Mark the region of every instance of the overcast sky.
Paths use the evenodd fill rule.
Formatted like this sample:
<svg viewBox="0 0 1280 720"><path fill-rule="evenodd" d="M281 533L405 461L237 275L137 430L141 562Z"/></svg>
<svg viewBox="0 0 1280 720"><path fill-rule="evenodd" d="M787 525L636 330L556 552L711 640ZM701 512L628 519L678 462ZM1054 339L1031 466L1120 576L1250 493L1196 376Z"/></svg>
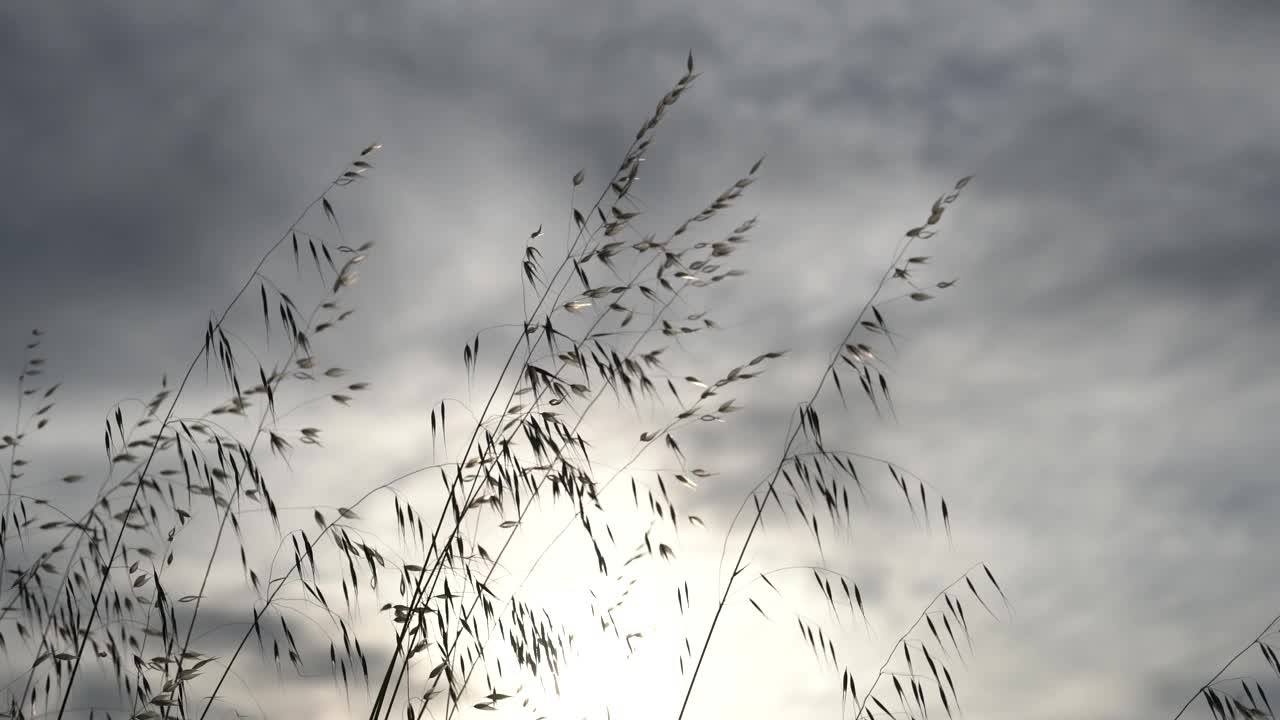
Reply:
<svg viewBox="0 0 1280 720"><path fill-rule="evenodd" d="M532 0L528 2L80 2L19 0L0 7L0 130L6 163L0 207L0 369L16 375L29 328L44 330L51 373L65 380L55 434L42 440L38 472L53 478L99 460L102 417L118 399L150 395L162 373L177 377L200 342L206 318L232 296L259 255L360 148L381 141L372 178L331 196L351 243L377 241L355 293L360 311L334 352L374 388L329 425L332 440L307 480L305 503L339 505L430 457L426 415L442 396L466 397L460 349L478 328L519 321L518 262L527 234L544 224L550 253L564 242L570 176L581 167L594 194L692 51L701 75L662 124L638 182L645 231L668 232L767 154L760 178L730 220L760 216L753 239L734 259L748 273L706 301L725 330L670 352L676 364L720 373L764 350L793 350L744 392L733 423L690 439L687 451L723 471L691 500L710 523L704 538L687 535L689 560L714 561L730 515L781 446L789 411L810 393L822 365L905 229L923 221L933 200L962 176L977 175L926 248L932 280L960 280L932 302L892 307L901 337L891 362L898 423L857 413L849 448L898 460L949 497L955 541L926 533L892 502L874 504L867 524L827 561L867 581L873 632L849 633L866 684L889 646L935 592L975 562L987 561L1013 602L1014 615L980 622L957 684L967 718L1166 718L1279 611L1277 447L1280 257L1273 218L1280 186L1280 8L1268 0L1084 2L935 2ZM713 643L708 680L691 707L695 717L838 713L839 684L782 621L776 632L741 600ZM284 687L261 687L274 717L343 716L286 674ZM639 710L618 699L612 717L674 716L678 690L637 671L630 693L653 703ZM774 540L761 566L789 564L788 541ZM704 627L714 582L694 602Z"/></svg>

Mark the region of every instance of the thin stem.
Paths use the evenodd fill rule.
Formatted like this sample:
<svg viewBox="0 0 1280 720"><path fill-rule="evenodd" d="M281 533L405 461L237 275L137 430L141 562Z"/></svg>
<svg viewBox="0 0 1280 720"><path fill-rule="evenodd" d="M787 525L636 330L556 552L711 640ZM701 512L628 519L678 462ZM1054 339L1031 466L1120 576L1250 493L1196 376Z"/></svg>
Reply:
<svg viewBox="0 0 1280 720"><path fill-rule="evenodd" d="M624 159L613 179L588 211L588 217L599 208L610 187L616 187L621 173L629 168L631 173L624 184L628 187L635 176L634 170L638 167L638 162L643 159L632 155L640 146L642 140L647 145L651 134L661 116L663 109L674 102L677 97L692 84L697 75L692 72L692 57L690 56L687 73L677 84L675 89L668 93L658 111L635 137L625 154ZM400 651L401 643L407 634L412 637L409 626L406 622L397 637L397 642L393 651L393 655L388 667L388 672L380 689L370 719L376 719L382 708L382 704L386 698L386 693L390 672ZM410 606L416 606L422 596L420 590L425 579L431 578L427 595L429 596L443 571L444 562L439 562L433 567L424 562L424 568L415 584L415 589ZM535 307L533 314L535 316L560 274L573 258L573 253L586 228L586 222L581 222L577 237L568 247L565 259L547 284L547 289ZM515 344L495 384L494 390L480 417L486 416L491 403L506 372L509 368L511 361L519 347L520 342L525 341L529 348L529 352L521 368L527 367L529 360L532 356L533 345L524 338L520 338ZM465 509L468 504L464 503L463 508L446 543L446 548L461 529L461 515L465 515ZM435 544L438 537L438 532L441 527L448 508L443 508L436 529L432 535L432 548L437 547ZM464 480L460 471L449 489L449 498L452 503L454 489ZM477 426L471 437L463 457L466 457L481 428ZM388 718L391 710L392 703L387 703L386 712ZM478 492L478 488L473 488L472 495ZM442 555L437 555L437 561L442 560ZM625 189L618 194L626 195ZM565 281L565 289L568 285L568 280ZM559 298L559 293L557 293L557 303ZM531 325L526 331L531 330Z"/></svg>
<svg viewBox="0 0 1280 720"><path fill-rule="evenodd" d="M624 353L624 357L630 357L661 319L663 315L691 283L686 280L653 315L648 327L637 332L636 340L628 350ZM534 488L524 509L519 511L516 528L509 533L482 582L487 583L498 563L513 539L525 514L529 510L550 473L548 469L548 475L544 475ZM664 436L679 420L673 421L652 437L648 442L644 443L639 451L603 485L602 489L607 488L609 484L639 457L651 445L660 437ZM603 386L595 395L580 414L574 425L569 431L570 437L575 436L591 409L602 396L604 391ZM624 287L631 288L641 276L642 277L657 259L656 255L634 273L630 283ZM608 313L602 313L592 323L583 336L589 338L604 320ZM537 394L524 414L526 417L534 412L538 405L538 401L548 389L543 387ZM462 616L461 623L465 626L479 601L478 597ZM459 690L465 688L472 674L478 665L478 657L465 676ZM569 449L567 443L554 456L548 466L561 459L564 452ZM561 537L572 523L571 520L552 541L552 544ZM533 564L535 568L550 549L550 544ZM450 717L458 706L456 700L447 713L446 718ZM557 368L557 373L569 363L562 360ZM500 617L509 605L509 600L502 612L496 613L495 618ZM479 649L480 658L484 655L485 646L481 645ZM517 425L513 425L512 433L514 436ZM444 659L448 662L448 653Z"/></svg>
<svg viewBox="0 0 1280 720"><path fill-rule="evenodd" d="M1179 720L1196 699L1216 682L1230 666L1246 652L1259 643L1272 629L1280 620L1280 615L1276 615L1254 639L1242 648L1226 662L1216 674L1194 692L1173 718L1173 720Z"/></svg>
<svg viewBox="0 0 1280 720"><path fill-rule="evenodd" d="M144 483L140 481L147 473L159 447L159 442L151 446L146 460L139 473L139 479L122 519L120 529L113 543L112 551L103 565L102 578L94 595L89 617L85 624L76 652L74 663L66 681L64 692L57 717L61 720L80 666L93 624L97 617L99 604L107 586L110 575L110 567L118 553ZM326 194L336 186L336 181L331 181L322 193L310 202L282 235L263 255L214 325L214 329L220 328L233 307L237 304L270 256L283 244L293 230L313 208L323 200ZM171 400L160 426L166 427L186 386L200 359L206 355L207 345L203 344L190 362Z"/></svg>
<svg viewBox="0 0 1280 720"><path fill-rule="evenodd" d="M742 564L749 546L762 519L766 503L760 503L757 508L751 525L744 540L709 627L683 699L677 720L683 720L696 680L733 585L743 568ZM893 261L884 272L871 295L867 299L842 339L836 346L831 359L824 370L817 386L806 404L800 407L812 407L839 359L843 349L860 326L863 318L877 299L912 244L913 236L908 236L896 254ZM773 490L791 453L791 449L803 426L803 418L797 420L788 438L769 482L766 494Z"/></svg>
<svg viewBox="0 0 1280 720"><path fill-rule="evenodd" d="M21 432L21 422L24 392L24 383L26 376L26 369L29 362L31 351L28 351L27 356L24 360L23 368L18 377L16 406L14 418L14 431L10 449L9 467L6 476L6 498L4 512L0 517L7 519L10 513L13 494L14 472L16 460L16 452ZM7 569L7 543L0 542L0 569Z"/></svg>
<svg viewBox="0 0 1280 720"><path fill-rule="evenodd" d="M922 610L915 620L892 646L884 661L880 667L876 678L864 694L862 699L854 714L855 720L862 714L867 703L870 699L879 680L886 676L885 671L899 647L905 643L908 638L915 630L928 614L929 610L952 588L967 578L968 574L981 565L981 563L976 563L969 568L958 578L938 592Z"/></svg>
<svg viewBox="0 0 1280 720"><path fill-rule="evenodd" d="M300 572L304 558L300 556L288 573L278 579L279 583L266 599L261 613L255 612L255 620L245 632L238 643L234 652L226 659L225 668L198 719L204 720L231 668L253 632L253 627L259 617L269 608L277 595L283 589L294 572ZM358 508L363 502L376 493L389 488L399 482L430 470L440 469L443 464L434 464L412 470L369 490L347 508L352 509ZM317 542L339 524L341 517L336 517L327 524L317 536ZM276 578L269 582L276 582Z"/></svg>
<svg viewBox="0 0 1280 720"><path fill-rule="evenodd" d="M370 720L376 720L382 714L384 702L388 716L392 705L387 695L393 673L405 639L411 632L410 623L405 622L398 633L392 655L370 712ZM409 606L415 608L425 594L432 592L440 574L436 569L442 569L444 564L438 553L436 566L425 561L414 586ZM559 278L573 258L573 253L586 232L586 224L581 226L564 259L548 281L544 290L534 308L531 316L537 316ZM513 345L481 413L481 419L486 416L522 344L527 343L522 335ZM440 512L427 552L439 547L438 541L451 505L447 502ZM462 456L465 460L479 436L483 423L477 423L469 439ZM450 500L463 478L460 468L447 491ZM588 218L608 195L607 185L587 213ZM443 545L447 548L461 527L460 517ZM624 157L629 159L639 142L639 137L629 145ZM522 364L522 370L532 356L533 344L528 342L529 352ZM565 280L566 287L571 278Z"/></svg>
<svg viewBox="0 0 1280 720"><path fill-rule="evenodd" d="M481 583L487 584L492 573L518 531L525 515L532 506L539 490L549 475L544 475L530 496L525 508L518 513L515 526L495 555L491 567ZM679 420L671 422L641 446L627 463L617 469L612 477L602 485L601 492L605 489L646 451L654 443L669 432ZM640 343L657 324L662 315L689 284L687 280L666 302L654 316L648 328L639 333L636 340L625 356L630 356L638 347ZM554 545L573 523L571 519L536 559L520 584L522 586ZM580 415L570 434L575 436L586 415L604 393L604 387L601 387ZM471 666L463 680L462 688L465 688L485 652L485 645L480 645L477 660ZM478 597L468 609L461 622L465 626L479 601ZM509 599L500 612L494 614L495 619L503 616L510 603ZM603 318L603 313L588 331L588 336ZM453 715L453 710L457 708L456 702L446 714L446 720ZM642 274L653 263L652 259L636 275ZM568 444L562 446L555 460L568 448ZM536 405L536 398L529 411ZM539 394L546 392L545 387ZM561 367L568 363L562 363Z"/></svg>
<svg viewBox="0 0 1280 720"><path fill-rule="evenodd" d="M174 672L175 677L181 674L194 629L219 547L225 532L226 525L234 506L229 501L222 515L198 590L195 595L194 605L186 634L178 654L177 668ZM247 450L248 458L253 455L271 412L269 407L263 410L252 442ZM245 464L237 469L233 493L233 497L239 496L242 479L249 470L249 464L247 458ZM283 368L289 368L301 346L296 336L291 341L290 351L283 364ZM322 307L322 303L318 303L309 316L305 327L308 332L312 327L316 316ZM278 389L288 375L282 371L275 379L274 387ZM163 718L168 718L170 708L166 706ZM327 293L326 298L334 297L335 293Z"/></svg>

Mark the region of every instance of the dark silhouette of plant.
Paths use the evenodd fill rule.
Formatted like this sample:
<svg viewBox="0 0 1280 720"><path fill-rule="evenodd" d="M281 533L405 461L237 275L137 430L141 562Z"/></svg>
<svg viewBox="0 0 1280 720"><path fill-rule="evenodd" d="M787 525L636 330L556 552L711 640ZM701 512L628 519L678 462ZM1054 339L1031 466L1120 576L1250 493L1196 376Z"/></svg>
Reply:
<svg viewBox="0 0 1280 720"><path fill-rule="evenodd" d="M29 426L44 427L49 409L18 405L6 484L0 641L13 629L6 654L23 671L3 684L8 718L117 712L139 720L204 718L229 699L227 681L239 666L292 667L303 677L329 674L354 714L364 710L351 688L365 685L370 719L537 705L532 684L556 692L564 664L574 661L576 618L561 618L523 597L525 583L555 542L571 539L620 590L589 602L592 621L621 654L642 634L620 617L631 587L666 582L651 563L679 564L680 529L707 525L686 509L699 482L719 475L686 438L744 411L737 393L785 360L786 350L766 347L725 371L681 367L680 349L723 331L710 310L718 287L746 274L736 262L757 229L755 217L734 217L718 235L710 229L736 209L758 177L763 158L667 233L645 232L638 171L663 119L698 79L690 53L684 73L645 120L591 204L577 202L586 172L573 175L566 248L555 257L539 223L520 256L522 317L508 338L502 326L476 333L460 351L469 384L483 379L489 390L478 410L449 399L430 408L432 459L340 505L311 504L301 524L275 500L296 452L322 452L322 430L299 422L317 398L346 406L367 386L324 358L323 339L339 331L353 313L346 300L372 243L348 244L331 199L338 189L367 176L377 144L363 150L265 253L223 311L207 321L199 349L173 389L164 381L149 402L121 403L108 416L103 437L108 467L97 491L68 499L19 489ZM950 534L951 510L942 493L895 462L829 443L839 420L823 404L848 404L859 392L878 414L895 414L883 353L896 342L887 318L892 302L925 302L955 281L920 281L930 258L910 251L933 236L969 177L934 202L924 223L906 232L883 276L854 315L809 399L797 406L773 471L744 492L738 518L746 530L695 657L689 637L677 662L687 680L683 716L724 609L759 582L785 603L792 593L821 598L836 619L867 620L859 581L824 564L748 571L751 546L771 513L799 523L822 554L852 524L854 507L884 478L914 516ZM972 602L992 612L991 599L1004 596L990 570L980 564L944 588L901 636L877 676L860 692L831 627L794 613L800 634L856 718L960 708L951 665L969 641ZM215 601L226 608L231 574L242 577L243 626L220 631L225 653L202 645L201 611ZM626 411L643 424L630 448L607 458L609 407ZM92 695L83 710L69 703L87 673L116 685L116 705ZM226 397L208 410L193 412L192 381L203 368ZM19 380L19 395L50 397L58 387L28 387L44 361L31 356ZM682 615L694 606L687 579L668 589ZM813 575L808 589L783 585L783 577L798 571ZM511 564L515 548L542 549L527 566ZM409 489L411 481L439 477L439 486ZM74 491L85 478L74 474L59 484ZM540 520L554 532L541 537L529 528ZM745 599L766 618L763 601ZM658 465L638 471L641 457Z"/></svg>

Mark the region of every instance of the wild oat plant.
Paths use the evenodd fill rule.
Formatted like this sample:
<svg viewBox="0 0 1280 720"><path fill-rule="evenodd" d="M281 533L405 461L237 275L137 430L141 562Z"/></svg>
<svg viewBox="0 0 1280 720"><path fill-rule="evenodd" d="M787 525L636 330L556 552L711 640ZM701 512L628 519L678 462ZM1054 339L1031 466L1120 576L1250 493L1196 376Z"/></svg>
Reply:
<svg viewBox="0 0 1280 720"><path fill-rule="evenodd" d="M753 545L775 519L808 534L819 557L848 539L855 512L870 495L892 493L912 516L950 535L951 510L941 493L896 462L841 446L841 407L862 402L878 415L895 413L883 355L896 345L890 306L928 301L952 283L924 281L929 243L969 178L942 195L903 236L879 283L851 315L809 397L800 398L774 464L760 482L742 484L743 505L723 536L734 560L717 596L695 599L681 569L682 533L714 531L688 508L701 481L734 482L680 439L715 429L744 407L736 401L748 385L786 361L783 348L764 348L729 369L668 368L688 361L684 350L723 330L707 310L720 284L745 281L736 262L756 227L754 217L730 217L719 235L707 230L737 209L761 168L761 160L667 233L644 233L638 169L662 121L698 77L690 54L685 72L642 125L595 199L581 200L586 174L574 174L564 250L537 226L518 261L524 303L517 329L478 332L459 351L469 387L489 388L476 403L447 400L424 410L432 434L420 468L376 483L360 497L317 499L294 488L315 483L290 471L300 454L325 453L326 433L306 419L323 405L348 406L368 387L327 356L352 313L353 284L373 245L346 239L335 205L341 190L370 176L378 144L364 149L268 249L223 310L209 317L190 363L145 401L122 402L108 412L103 429L104 469L50 480L32 468L28 445L49 422L58 384L48 384L37 331L20 374L5 480L0 635L6 658L2 713L9 718L111 717L149 719L265 716L245 677L293 671L318 692L327 681L349 716L419 718L496 711L511 717L548 716L566 668L599 661L577 649L591 632L593 652L631 653L654 631L636 597L664 597L686 621L668 626L684 691L677 717L683 717L727 606L749 606L767 621L789 623L843 702L843 718L961 714L954 667L970 650L975 611L997 615L1006 602L991 570L980 564L944 587L901 635L874 677L857 677L849 644L836 644L869 614L859 581L823 563L754 570ZM525 594L529 579L562 539L590 559L570 593L584 598L591 620L560 615ZM620 451L610 406L639 420ZM800 606L817 601L829 609L828 621L814 621ZM281 496L305 497L308 508L280 505Z"/></svg>
<svg viewBox="0 0 1280 720"><path fill-rule="evenodd" d="M1256 648L1266 669L1276 678L1280 678L1280 658L1275 647L1280 644L1280 615L1276 615L1260 632L1256 637L1241 648L1207 681L1193 692L1172 720L1178 720L1188 713L1197 700L1202 700L1210 716L1218 720L1250 720L1276 717L1263 684L1253 675L1223 677L1227 671L1243 659L1245 655Z"/></svg>

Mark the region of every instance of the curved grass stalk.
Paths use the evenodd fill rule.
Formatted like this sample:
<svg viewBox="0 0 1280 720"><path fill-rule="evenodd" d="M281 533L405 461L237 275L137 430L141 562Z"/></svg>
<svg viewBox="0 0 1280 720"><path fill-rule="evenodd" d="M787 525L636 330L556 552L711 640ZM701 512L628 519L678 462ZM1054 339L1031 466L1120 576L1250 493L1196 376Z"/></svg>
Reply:
<svg viewBox="0 0 1280 720"><path fill-rule="evenodd" d="M220 329L231 311L245 294L267 261L289 238L293 231L315 206L323 204L328 211L329 206L326 197L329 192L342 184L342 175L329 182L323 191L308 204L280 237L261 257L250 274L210 328L210 334ZM72 667L65 683L57 718L61 720L81 665L82 657L98 612L99 605L107 586L110 575L109 570L104 572L93 597L90 613L81 632ZM177 404L191 376L201 359L207 357L210 349L209 335L206 340L189 363L169 403L169 407L161 421L161 427L166 427L172 418ZM144 485L139 481L124 514L120 529L112 545L112 549L104 564L109 568L120 550L124 535L137 503L138 498ZM160 445L156 442L151 448L139 473L140 478L145 477Z"/></svg>
<svg viewBox="0 0 1280 720"><path fill-rule="evenodd" d="M956 198L955 193L937 200L927 224L908 232L889 267L885 270L877 284L856 315L848 330L836 346L829 361L808 401L799 406L800 416L790 431L768 485L766 493L772 492L792 452L792 447L803 431L818 436L816 414L812 408L835 369L847 346L890 279L896 275L913 242L926 228L935 224L942 214L942 208ZM744 568L743 563L750 544L761 522L767 503L759 503L704 638L676 720L683 720L691 696L709 647L735 581ZM956 183L956 193L967 184L969 177ZM811 419L806 421L806 413Z"/></svg>

